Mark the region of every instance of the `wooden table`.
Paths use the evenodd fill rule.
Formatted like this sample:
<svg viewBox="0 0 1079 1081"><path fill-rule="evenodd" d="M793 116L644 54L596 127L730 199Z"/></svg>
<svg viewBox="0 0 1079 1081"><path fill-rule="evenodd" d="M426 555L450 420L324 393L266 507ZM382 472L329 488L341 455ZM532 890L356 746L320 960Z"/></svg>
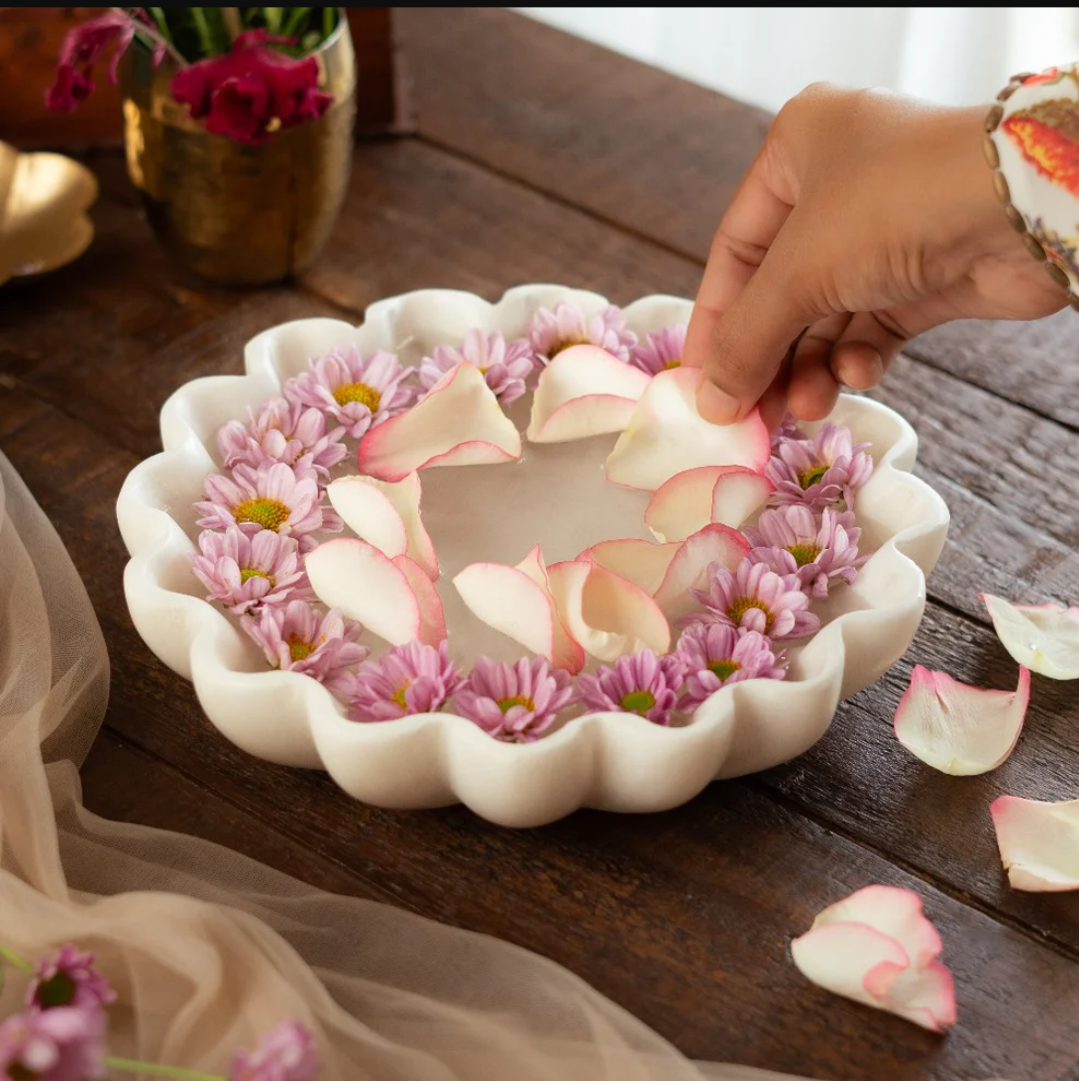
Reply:
<svg viewBox="0 0 1079 1081"><path fill-rule="evenodd" d="M693 296L716 221L769 124L764 114L503 11L398 12L420 125L415 138L358 145L350 201L321 263L298 285L254 292L212 291L182 277L161 255L139 213L118 152L100 151L88 159L102 182L94 246L83 259L45 284L0 293L0 442L65 541L96 605L113 661L113 694L105 726L83 771L87 803L96 813L209 837L327 889L378 899L529 947L567 966L665 1035L686 1054L836 1079L1079 1079L1079 896L1017 894L1002 875L987 808L1000 792L1057 800L1079 796L1079 711L1073 686L1037 678L1025 734L1009 763L986 777L951 779L924 767L897 744L890 721L915 661L987 687L1014 688L1017 672L987 624L978 591L1024 600L1079 597L1079 471L1072 460L1079 421L1078 322L1072 312L1030 325L956 325L915 341L876 396L911 419L922 439L918 470L947 500L955 517L921 630L907 658L876 686L844 703L826 739L801 759L757 777L715 785L678 811L636 818L587 811L534 832L494 828L460 807L435 812L391 813L351 802L322 774L268 766L231 747L205 721L189 685L161 666L133 631L121 591L125 554L114 519L114 499L131 466L159 449L158 407L179 384L202 375L240 371L242 343L270 324L322 313L359 320L370 301L422 286L457 286L493 298L517 282L554 281L591 288L621 303L654 291ZM915 888L941 932L957 982L960 1022L946 1039L815 989L791 965L787 944L827 904L870 882Z"/></svg>

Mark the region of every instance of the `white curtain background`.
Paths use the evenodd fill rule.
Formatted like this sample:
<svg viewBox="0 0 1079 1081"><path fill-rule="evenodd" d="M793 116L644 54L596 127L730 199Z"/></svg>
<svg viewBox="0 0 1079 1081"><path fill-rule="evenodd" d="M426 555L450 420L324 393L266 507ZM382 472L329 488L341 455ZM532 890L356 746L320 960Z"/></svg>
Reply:
<svg viewBox="0 0 1079 1081"><path fill-rule="evenodd" d="M1079 60L1079 8L966 7L816 8L516 8L519 12L772 112L809 83L824 80L860 87L884 87L943 104L975 104L990 101L1013 73Z"/></svg>

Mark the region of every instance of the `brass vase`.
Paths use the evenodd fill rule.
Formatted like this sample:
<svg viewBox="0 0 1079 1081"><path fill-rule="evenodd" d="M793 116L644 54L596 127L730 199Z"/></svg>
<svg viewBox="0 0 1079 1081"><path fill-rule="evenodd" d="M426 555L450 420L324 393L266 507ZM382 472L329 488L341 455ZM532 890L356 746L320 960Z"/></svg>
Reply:
<svg viewBox="0 0 1079 1081"><path fill-rule="evenodd" d="M333 95L333 103L323 118L273 133L262 145L250 145L207 132L171 94L169 85L177 67L168 59L154 70L147 50L129 48L124 58L121 75L128 173L142 196L149 221L162 243L182 265L206 280L218 284L251 286L280 281L304 270L314 261L328 238L345 197L351 167L356 85L355 59L347 21L341 11L335 31L315 53L320 69L319 87Z"/></svg>

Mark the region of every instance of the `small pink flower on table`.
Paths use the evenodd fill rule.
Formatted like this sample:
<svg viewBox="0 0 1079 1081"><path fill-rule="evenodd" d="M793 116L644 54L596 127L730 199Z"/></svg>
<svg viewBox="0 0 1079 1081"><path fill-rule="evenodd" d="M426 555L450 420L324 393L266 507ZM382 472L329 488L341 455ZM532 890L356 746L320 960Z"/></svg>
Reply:
<svg viewBox="0 0 1079 1081"><path fill-rule="evenodd" d="M196 522L202 528L222 531L234 526L250 537L263 529L296 539L304 552L317 545L312 533L327 528L326 513L320 504L321 494L314 471L296 471L283 463L265 462L256 469L246 466L237 466L231 479L222 475L211 475L205 482L206 500L195 503L193 508L203 516Z"/></svg>
<svg viewBox="0 0 1079 1081"><path fill-rule="evenodd" d="M874 464L872 459L865 451L868 444L854 444L849 430L829 422L823 425L812 440L785 439L779 442L764 472L776 489L772 498L774 503L803 503L816 511L829 506L841 509L851 509L854 494L872 475Z"/></svg>
<svg viewBox="0 0 1079 1081"><path fill-rule="evenodd" d="M671 326L647 333L645 342L639 342L630 349L629 363L648 374L653 376L664 370L680 367L685 346L686 326Z"/></svg>
<svg viewBox="0 0 1079 1081"><path fill-rule="evenodd" d="M854 524L853 514L826 507L818 518L806 504L790 504L763 511L756 527L746 527L743 532L753 548L749 558L782 575L794 575L808 594L816 598L826 598L835 579L851 586L857 579L859 568L869 556L859 554L858 544L861 532Z"/></svg>
<svg viewBox="0 0 1079 1081"><path fill-rule="evenodd" d="M542 308L536 311L528 325L528 337L538 363L544 367L561 351L573 345L589 344L596 345L624 361L630 361L630 349L637 341L636 334L626 327L625 318L620 309L612 304L595 316L587 317L578 305L559 301L553 309Z"/></svg>
<svg viewBox="0 0 1079 1081"><path fill-rule="evenodd" d="M325 414L318 408L279 398L264 405L257 414L249 409L249 426L234 420L225 425L218 434L218 446L225 467L230 469L242 464L257 468L265 461L282 462L298 470L310 468L323 477L348 454L347 448L341 440L344 434L344 426L328 427Z"/></svg>
<svg viewBox="0 0 1079 1081"><path fill-rule="evenodd" d="M321 1067L312 1033L297 1021L290 1020L280 1024L263 1037L254 1051L241 1050L236 1053L227 1081L317 1081Z"/></svg>
<svg viewBox="0 0 1079 1081"><path fill-rule="evenodd" d="M716 622L765 635L774 640L802 637L816 632L821 624L819 618L808 610L809 599L793 575L780 576L761 563L754 563L747 557L734 572L717 563L709 568L709 582L706 590L691 589L692 595L706 608L705 616L695 618L694 622Z"/></svg>
<svg viewBox="0 0 1079 1081"><path fill-rule="evenodd" d="M496 739L508 742L532 742L550 727L559 711L575 700L576 693L568 673L553 667L543 658L523 658L511 665L480 656L462 688L454 696L454 705L457 711Z"/></svg>
<svg viewBox="0 0 1079 1081"><path fill-rule="evenodd" d="M83 1010L99 1010L115 1001L116 995L105 978L95 971L93 954L81 951L71 944L62 947L54 954L41 960L37 965L35 978L28 991L27 1004L31 1008L45 1010L67 1007Z"/></svg>
<svg viewBox="0 0 1079 1081"><path fill-rule="evenodd" d="M786 674L782 652L775 652L770 639L755 631L741 631L726 623L702 623L687 628L680 638L676 653L685 668L685 684L679 704L684 711L694 709L722 687L734 683L756 678L784 679Z"/></svg>
<svg viewBox="0 0 1079 1081"><path fill-rule="evenodd" d="M398 719L408 715L438 711L463 685L464 677L448 656L447 642L443 640L437 647L414 641L390 648L378 659L364 662L343 688L343 693L350 706L349 717L360 722L378 722Z"/></svg>
<svg viewBox="0 0 1079 1081"><path fill-rule="evenodd" d="M233 615L243 615L260 605L278 604L311 596L311 589L304 572L297 541L269 530L261 530L250 537L235 525L223 533L207 530L199 538L200 554L192 557L192 570L208 590L207 601L220 601Z"/></svg>
<svg viewBox="0 0 1079 1081"><path fill-rule="evenodd" d="M311 362L311 370L288 380L284 387L285 397L291 402L322 409L327 416L344 427L349 436L360 439L374 426L407 410L417 396L417 388L407 385L406 380L411 371L402 366L395 355L380 350L365 359L355 347L336 350Z"/></svg>
<svg viewBox="0 0 1079 1081"><path fill-rule="evenodd" d="M482 330L474 329L467 333L461 346L440 345L433 348L432 355L423 357L419 370L419 381L425 391L430 391L446 373L461 363L467 363L477 368L484 376L488 386L503 405L511 403L526 392L526 381L534 369L531 344L524 338L507 343L500 333L485 334Z"/></svg>
<svg viewBox="0 0 1079 1081"><path fill-rule="evenodd" d="M0 1023L0 1077L17 1081L96 1081L107 1076L103 1062L105 1015L98 1003L93 1008L68 1006L29 1012L11 1017Z"/></svg>
<svg viewBox="0 0 1079 1081"><path fill-rule="evenodd" d="M255 617L248 617L243 622L243 626L252 639L260 645L270 663L281 670L288 670L312 677L333 690L347 686L349 681L348 667L366 659L369 650L355 641L361 630L358 624L345 621L335 609L323 615L306 602L297 600L282 606L264 606Z"/></svg>
<svg viewBox="0 0 1079 1081"><path fill-rule="evenodd" d="M582 702L590 709L603 712L612 711L636 714L657 725L668 726L677 703L677 693L683 682L683 666L681 658L674 654L658 656L651 650L645 649L634 655L621 657L611 666L602 666L594 673L581 675L577 681Z"/></svg>

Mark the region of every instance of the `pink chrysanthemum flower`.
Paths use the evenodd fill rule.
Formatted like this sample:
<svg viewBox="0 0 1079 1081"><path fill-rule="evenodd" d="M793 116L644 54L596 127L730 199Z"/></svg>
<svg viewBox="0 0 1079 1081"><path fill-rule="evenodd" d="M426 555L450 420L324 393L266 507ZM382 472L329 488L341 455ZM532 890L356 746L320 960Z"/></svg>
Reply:
<svg viewBox="0 0 1079 1081"><path fill-rule="evenodd" d="M800 427L796 418L789 411L780 425L771 435L771 446L774 454L780 444L790 440L806 440L806 436Z"/></svg>
<svg viewBox="0 0 1079 1081"><path fill-rule="evenodd" d="M573 345L586 344L596 345L624 361L630 361L630 349L637 341L636 335L626 327L623 312L612 304L602 312L588 319L578 305L558 302L553 309L541 308L534 313L528 328L527 335L538 363L544 366L560 352Z"/></svg>
<svg viewBox="0 0 1079 1081"><path fill-rule="evenodd" d="M290 1020L281 1023L263 1037L254 1051L241 1050L236 1053L228 1077L228 1081L317 1081L321 1068L313 1036L309 1030L297 1021Z"/></svg>
<svg viewBox="0 0 1079 1081"><path fill-rule="evenodd" d="M853 525L853 515L825 507L819 520L805 504L791 504L763 511L755 528L745 528L743 532L753 547L749 557L754 562L763 564L780 575L795 575L808 595L819 598L827 597L832 579L838 579L849 585L857 580L859 568L869 556L859 554L858 543L862 531Z"/></svg>
<svg viewBox="0 0 1079 1081"><path fill-rule="evenodd" d="M618 659L613 666L602 666L592 674L584 674L578 677L578 689L583 702L588 708L599 711L616 711L637 714L658 725L668 726L677 701L677 693L683 682L684 668L681 658L674 654L659 656L647 649L633 656L625 656Z"/></svg>
<svg viewBox="0 0 1079 1081"><path fill-rule="evenodd" d="M249 426L234 420L225 425L218 434L218 447L226 469L244 464L257 468L265 461L282 462L299 470L310 468L324 476L347 456L347 448L341 440L344 434L344 426L328 428L323 410L278 398L264 405L257 414L249 409Z"/></svg>
<svg viewBox="0 0 1079 1081"><path fill-rule="evenodd" d="M319 408L344 427L348 435L358 439L363 437L370 428L406 410L416 398L419 390L405 383L410 371L402 366L395 355L379 350L365 360L358 350L351 348L336 350L325 356L312 361L312 370L288 380L283 389L288 401Z"/></svg>
<svg viewBox="0 0 1079 1081"><path fill-rule="evenodd" d="M390 648L377 660L365 661L341 691L350 704L350 718L363 722L377 722L397 719L411 714L435 712L441 709L449 698L459 690L464 681L463 675L449 659L446 641L441 642L437 647L414 641Z"/></svg>
<svg viewBox="0 0 1079 1081"><path fill-rule="evenodd" d="M783 440L777 447L766 468L766 474L775 486L772 503L803 503L818 510L828 506L849 509L853 502L854 492L866 482L872 474L874 465L872 458L864 452L868 444L854 444L849 430L831 423L823 425L812 440Z"/></svg>
<svg viewBox="0 0 1079 1081"><path fill-rule="evenodd" d="M96 1081L107 1074L103 1063L105 1019L104 1013L99 1004L91 1008L67 1006L15 1015L0 1023L0 1077L15 1081Z"/></svg>
<svg viewBox="0 0 1079 1081"><path fill-rule="evenodd" d="M259 605L278 604L310 596L312 592L304 570L297 542L269 530L262 530L250 536L234 525L222 533L209 530L203 532L199 538L200 554L192 556L192 571L208 590L207 601L220 601L233 615L242 616Z"/></svg>
<svg viewBox="0 0 1079 1081"><path fill-rule="evenodd" d="M242 621L245 630L261 647L270 663L277 669L293 671L313 678L333 689L348 686L349 677L346 668L366 659L369 650L355 641L361 631L359 624L344 620L336 608L324 616L305 601L294 600L283 606L263 606L257 614Z"/></svg>
<svg viewBox="0 0 1079 1081"><path fill-rule="evenodd" d="M480 656L462 688L456 694L454 700L455 709L497 739L509 742L531 742L538 738L553 722L558 711L572 702L577 695L566 671L551 666L542 658L523 658L511 665Z"/></svg>
<svg viewBox="0 0 1079 1081"><path fill-rule="evenodd" d="M694 709L725 685L754 678L783 679L786 673L782 652L774 653L771 640L756 631L741 631L726 623L709 623L694 625L683 632L676 651L685 668L685 681L679 705L684 710Z"/></svg>
<svg viewBox="0 0 1079 1081"><path fill-rule="evenodd" d="M709 584L707 590L691 589L692 594L705 608L708 614L703 618L697 617L691 622L720 622L742 629L756 631L775 640L805 636L816 632L821 624L819 618L807 610L809 599L794 576L780 576L762 564L753 562L747 557L733 573L719 563L712 564L708 571Z"/></svg>
<svg viewBox="0 0 1079 1081"><path fill-rule="evenodd" d="M317 544L312 533L341 527L340 519L320 506L321 494L314 471L297 471L283 463L265 462L256 469L246 466L236 467L231 478L214 474L205 481L207 500L194 503L195 510L204 516L196 522L202 528L220 531L235 525L249 537L264 529L296 539L302 551L308 551Z"/></svg>
<svg viewBox="0 0 1079 1081"><path fill-rule="evenodd" d="M430 357L424 357L419 368L419 382L426 391L430 391L445 374L462 363L468 363L479 369L484 375L489 388L505 406L525 393L527 379L533 370L532 348L528 340L520 339L507 343L500 333L485 334L482 330L475 329L468 332L460 348L444 345L435 347Z"/></svg>
<svg viewBox="0 0 1079 1081"><path fill-rule="evenodd" d="M64 945L53 955L38 962L35 978L28 991L27 1002L28 1007L44 1010L67 1007L92 1010L100 1009L115 1001L116 996L106 979L93 969L94 954L80 951L74 945Z"/></svg>
<svg viewBox="0 0 1079 1081"><path fill-rule="evenodd" d="M664 370L680 367L686 339L686 326L670 326L647 334L647 342L634 345L630 351L629 363L653 376Z"/></svg>

